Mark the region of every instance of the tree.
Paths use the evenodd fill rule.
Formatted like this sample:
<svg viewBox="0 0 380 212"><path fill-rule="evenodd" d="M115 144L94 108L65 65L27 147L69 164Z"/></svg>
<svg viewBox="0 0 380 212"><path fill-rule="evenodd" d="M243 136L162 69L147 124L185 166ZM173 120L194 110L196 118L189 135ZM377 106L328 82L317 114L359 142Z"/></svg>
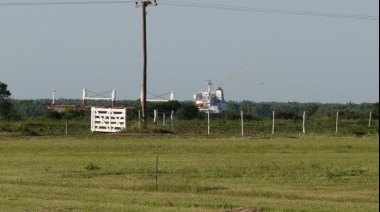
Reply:
<svg viewBox="0 0 380 212"><path fill-rule="evenodd" d="M11 94L9 90L7 89L7 85L1 82L0 83L0 119L7 119L11 117L12 107L12 103L10 99Z"/></svg>
<svg viewBox="0 0 380 212"><path fill-rule="evenodd" d="M181 104L181 108L178 109L176 113L177 118L182 119L189 120L194 119L198 117L199 117L200 113L198 109L193 102L187 101L189 102L184 102Z"/></svg>
<svg viewBox="0 0 380 212"><path fill-rule="evenodd" d="M316 113L319 109L319 105L315 103L311 103L307 108L307 115L310 117L316 114Z"/></svg>
<svg viewBox="0 0 380 212"><path fill-rule="evenodd" d="M375 119L378 119L379 117L379 102L373 104L372 112Z"/></svg>

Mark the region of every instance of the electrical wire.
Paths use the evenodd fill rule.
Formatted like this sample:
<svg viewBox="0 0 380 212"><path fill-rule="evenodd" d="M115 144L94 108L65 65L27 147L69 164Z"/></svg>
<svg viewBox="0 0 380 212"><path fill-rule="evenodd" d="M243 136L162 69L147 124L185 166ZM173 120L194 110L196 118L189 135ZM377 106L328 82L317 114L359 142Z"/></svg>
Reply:
<svg viewBox="0 0 380 212"><path fill-rule="evenodd" d="M225 5L213 4L199 3L195 3L180 1L182 2L167 0L159 0L159 5L173 6L178 7L186 7L190 8L207 9L222 10L244 12L258 13L277 14L284 15L307 16L319 17L334 18L348 19L367 20L374 21L379 20L379 16L378 16L347 14L341 13L343 14L329 13L308 11L288 10L261 8L248 7ZM65 1L55 2L38 2L0 3L0 6L32 6L55 5L73 5L96 4L117 4L136 3L136 1L124 0L115 0L109 1L101 0L97 1L93 0L91 1L71 1L63 2Z"/></svg>
<svg viewBox="0 0 380 212"><path fill-rule="evenodd" d="M16 3L18 2L8 3L0 3L0 6L38 6L61 5L75 5L94 4L120 4L131 3L135 3L135 1L118 1L112 0L114 1L80 1L54 2L22 2Z"/></svg>
<svg viewBox="0 0 380 212"><path fill-rule="evenodd" d="M225 5L211 4L199 3L181 2L166 0L160 1L160 5L184 7L194 8L209 9L225 10L245 12L259 13L280 14L292 15L305 16L313 16L318 17L337 18L352 19L365 20L379 20L379 16L360 15L348 14L325 13L321 12L304 11L290 10L271 9L265 8L257 8L247 7L235 6Z"/></svg>

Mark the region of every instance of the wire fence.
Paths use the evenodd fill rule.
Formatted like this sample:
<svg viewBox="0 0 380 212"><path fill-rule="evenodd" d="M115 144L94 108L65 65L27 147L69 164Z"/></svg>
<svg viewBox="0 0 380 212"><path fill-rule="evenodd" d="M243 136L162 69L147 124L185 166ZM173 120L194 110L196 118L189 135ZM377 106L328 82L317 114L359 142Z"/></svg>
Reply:
<svg viewBox="0 0 380 212"><path fill-rule="evenodd" d="M209 136L216 135L228 135L253 137L257 136L295 135L306 134L335 135L359 136L372 135L378 135L379 127L379 120L373 120L370 114L368 119L339 119L339 112L336 117L313 118L307 119L305 112L303 119L277 119L275 115L273 116L272 120L268 119L258 120L244 120L244 114L242 113L240 120L223 119L212 117L206 119L202 119L187 121L181 120L177 121L177 133L181 134L190 133Z"/></svg>
<svg viewBox="0 0 380 212"><path fill-rule="evenodd" d="M357 136L378 135L379 129L379 119L373 120L370 114L368 118L353 119L339 118L339 112L336 117L327 117L319 118L315 117L299 119L280 119L275 116L271 119L254 120L250 119L245 120L244 114L242 114L241 119L230 119L211 116L202 119L184 120L177 119L176 117L171 117L167 114L165 115L148 118L148 130L158 133L168 133L180 135L201 136L217 136L250 137L296 136L305 135L349 136ZM9 123L4 123L0 122L0 132L17 132L26 135L91 135L91 122L88 118L84 120L71 120L29 121ZM137 132L148 132L146 131L140 131L141 127L137 118L127 120L127 128L123 131L124 133Z"/></svg>

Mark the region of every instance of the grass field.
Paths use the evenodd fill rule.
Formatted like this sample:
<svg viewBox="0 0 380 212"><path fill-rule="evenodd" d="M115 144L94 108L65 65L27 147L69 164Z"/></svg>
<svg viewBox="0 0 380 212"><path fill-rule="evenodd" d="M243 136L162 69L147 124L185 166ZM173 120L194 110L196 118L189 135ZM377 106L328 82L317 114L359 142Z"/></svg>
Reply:
<svg viewBox="0 0 380 212"><path fill-rule="evenodd" d="M350 138L338 137L305 137L297 139L279 138L270 139L228 138L182 138L174 136L138 137L103 135L48 137L20 137L0 135L0 211L225 211L245 207L262 211L379 211L379 137ZM157 157L158 159L158 181L155 180Z"/></svg>

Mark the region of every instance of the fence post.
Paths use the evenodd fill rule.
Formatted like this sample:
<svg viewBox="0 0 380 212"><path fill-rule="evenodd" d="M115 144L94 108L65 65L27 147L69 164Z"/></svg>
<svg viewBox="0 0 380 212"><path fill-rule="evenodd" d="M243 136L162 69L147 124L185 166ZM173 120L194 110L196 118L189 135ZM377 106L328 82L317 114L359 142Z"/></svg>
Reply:
<svg viewBox="0 0 380 212"><path fill-rule="evenodd" d="M306 134L307 129L306 126L306 113L304 110L303 115L303 134Z"/></svg>
<svg viewBox="0 0 380 212"><path fill-rule="evenodd" d="M175 134L176 131L176 128L174 111L172 110L171 114L171 118L172 130Z"/></svg>
<svg viewBox="0 0 380 212"><path fill-rule="evenodd" d="M275 111L273 111L272 125L272 135L274 135L275 131Z"/></svg>
<svg viewBox="0 0 380 212"><path fill-rule="evenodd" d="M65 133L66 137L68 134L68 119L66 119L66 124Z"/></svg>
<svg viewBox="0 0 380 212"><path fill-rule="evenodd" d="M207 114L208 119L208 137L210 134L210 111L209 109L207 113L208 115Z"/></svg>
<svg viewBox="0 0 380 212"><path fill-rule="evenodd" d="M166 115L164 111L163 116L163 126L165 126L166 119Z"/></svg>
<svg viewBox="0 0 380 212"><path fill-rule="evenodd" d="M372 113L373 112L370 112L369 119L369 125L367 126L371 127Z"/></svg>
<svg viewBox="0 0 380 212"><path fill-rule="evenodd" d="M245 112L241 111L241 135L244 136L244 113Z"/></svg>
<svg viewBox="0 0 380 212"><path fill-rule="evenodd" d="M154 127L157 128L158 122L158 111L156 110L154 110Z"/></svg>
<svg viewBox="0 0 380 212"><path fill-rule="evenodd" d="M337 111L336 120L336 133L335 131L336 135L338 133L338 129L339 115L339 111Z"/></svg>
<svg viewBox="0 0 380 212"><path fill-rule="evenodd" d="M138 110L138 124L140 128L141 126L141 110Z"/></svg>

